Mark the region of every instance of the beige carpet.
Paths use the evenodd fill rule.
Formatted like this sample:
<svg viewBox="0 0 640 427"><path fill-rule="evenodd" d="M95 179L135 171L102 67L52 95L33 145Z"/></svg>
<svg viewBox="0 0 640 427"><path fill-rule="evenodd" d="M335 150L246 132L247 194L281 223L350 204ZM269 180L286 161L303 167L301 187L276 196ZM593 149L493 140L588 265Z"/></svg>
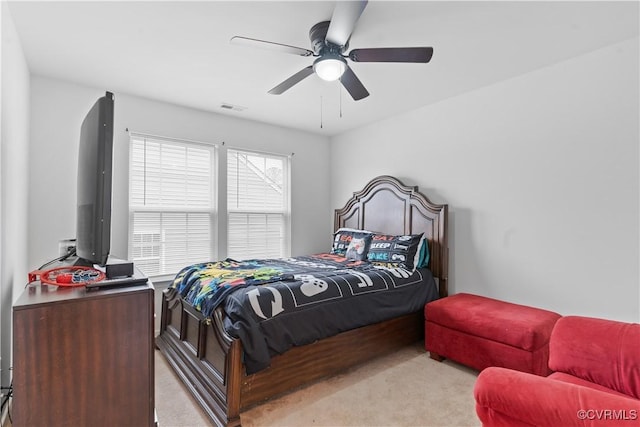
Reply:
<svg viewBox="0 0 640 427"><path fill-rule="evenodd" d="M480 426L475 414L472 390L478 372L449 361L440 363L430 359L420 343L390 355L373 361L333 378L302 388L284 396L251 409L241 414L242 425L246 427L255 426ZM211 424L204 413L179 380L160 353L156 350L156 406L160 427L187 427L206 426Z"/></svg>

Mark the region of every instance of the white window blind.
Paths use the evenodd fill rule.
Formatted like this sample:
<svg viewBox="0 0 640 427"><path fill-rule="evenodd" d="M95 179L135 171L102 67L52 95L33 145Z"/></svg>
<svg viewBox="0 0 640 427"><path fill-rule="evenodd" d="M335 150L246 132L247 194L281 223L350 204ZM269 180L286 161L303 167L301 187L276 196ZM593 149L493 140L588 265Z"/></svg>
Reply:
<svg viewBox="0 0 640 427"><path fill-rule="evenodd" d="M135 134L131 134L130 177L130 222L129 257L142 272L151 277L174 275L182 268L193 263L211 261L215 253L213 246L216 220L215 185L215 146L211 145Z"/></svg>
<svg viewBox="0 0 640 427"><path fill-rule="evenodd" d="M290 256L290 158L285 156L234 150L229 149L227 153L227 195L228 217L228 256L235 259L276 258Z"/></svg>

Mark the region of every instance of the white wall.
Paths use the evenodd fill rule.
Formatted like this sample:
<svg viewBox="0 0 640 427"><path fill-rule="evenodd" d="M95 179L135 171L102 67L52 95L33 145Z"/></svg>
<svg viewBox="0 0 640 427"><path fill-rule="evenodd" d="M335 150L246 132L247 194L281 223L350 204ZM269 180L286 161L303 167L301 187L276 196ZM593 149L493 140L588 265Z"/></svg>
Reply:
<svg viewBox="0 0 640 427"><path fill-rule="evenodd" d="M327 137L236 118L182 107L115 92L114 167L112 213L112 255L127 258L128 214L128 173L129 137L126 129L156 135L225 144L219 151L221 175L225 176L226 147L244 148L284 154L295 153L292 162L292 255L323 251L330 243L331 211L329 207L329 142ZM91 88L34 75L31 81L31 107L30 181L28 192L32 208L29 213L29 266L37 266L57 256L58 240L75 236L76 173L80 125L91 106L108 88ZM217 256L224 257L226 230L222 226L219 230L220 243ZM219 191L220 210L225 210L226 191ZM220 188L226 189L224 180Z"/></svg>
<svg viewBox="0 0 640 427"><path fill-rule="evenodd" d="M21 45L6 2L1 2L1 65L0 176L0 344L2 361L0 368L2 369L1 382L4 387L9 384L9 368L11 364L11 332L12 304L20 294L27 280L27 235L28 171L29 113L29 73Z"/></svg>
<svg viewBox="0 0 640 427"><path fill-rule="evenodd" d="M638 37L521 76L334 137L332 141L331 201L334 208L376 175L389 174L400 178L405 184L416 185L435 202L450 205L450 293L469 292L550 309L565 315L576 314L632 321L640 321L639 266L639 96Z"/></svg>

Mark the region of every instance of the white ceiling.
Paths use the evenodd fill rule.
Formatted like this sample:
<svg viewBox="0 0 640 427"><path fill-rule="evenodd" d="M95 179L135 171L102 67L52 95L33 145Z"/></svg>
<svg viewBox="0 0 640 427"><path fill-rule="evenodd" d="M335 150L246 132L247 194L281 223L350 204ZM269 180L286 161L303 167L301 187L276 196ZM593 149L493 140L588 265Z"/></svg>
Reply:
<svg viewBox="0 0 640 427"><path fill-rule="evenodd" d="M47 2L8 2L31 73L130 94L242 118L251 119L327 135L333 135L544 67L638 35L637 5L606 2L594 2L370 1L358 22L350 42L350 48L417 46L433 46L434 54L430 64L401 64L349 63L371 95L355 103L337 82L327 83L312 75L282 95L269 95L267 91L301 69L311 64L313 59L231 44L230 37L237 35L309 48L308 30L318 22L330 19L335 2L208 1L190 2ZM220 106L224 102L247 108L241 112L224 110Z"/></svg>

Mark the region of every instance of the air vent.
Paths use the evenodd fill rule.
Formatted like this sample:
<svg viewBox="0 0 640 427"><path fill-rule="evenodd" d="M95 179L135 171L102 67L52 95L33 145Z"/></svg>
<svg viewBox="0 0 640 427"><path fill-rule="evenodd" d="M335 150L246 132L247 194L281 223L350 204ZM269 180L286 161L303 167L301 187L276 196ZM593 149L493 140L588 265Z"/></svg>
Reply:
<svg viewBox="0 0 640 427"><path fill-rule="evenodd" d="M240 112L246 110L247 107L245 107L228 103L224 103L224 101L220 106L220 108L227 110L237 111Z"/></svg>

